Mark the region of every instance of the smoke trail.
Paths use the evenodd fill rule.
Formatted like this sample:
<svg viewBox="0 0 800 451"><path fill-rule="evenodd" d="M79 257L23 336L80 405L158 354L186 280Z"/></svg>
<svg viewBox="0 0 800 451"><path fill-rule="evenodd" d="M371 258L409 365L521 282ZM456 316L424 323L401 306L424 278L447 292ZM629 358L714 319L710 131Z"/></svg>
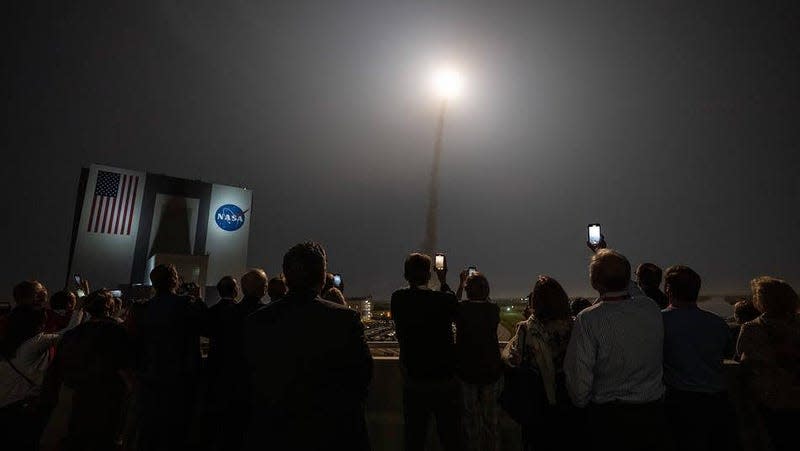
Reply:
<svg viewBox="0 0 800 451"><path fill-rule="evenodd" d="M447 103L443 99L437 123L434 151L434 157L429 188L429 200L426 221L426 231L424 240L421 247L424 252L431 256L437 250L438 228L438 200L439 178L439 171L442 147L444 120Z"/></svg>

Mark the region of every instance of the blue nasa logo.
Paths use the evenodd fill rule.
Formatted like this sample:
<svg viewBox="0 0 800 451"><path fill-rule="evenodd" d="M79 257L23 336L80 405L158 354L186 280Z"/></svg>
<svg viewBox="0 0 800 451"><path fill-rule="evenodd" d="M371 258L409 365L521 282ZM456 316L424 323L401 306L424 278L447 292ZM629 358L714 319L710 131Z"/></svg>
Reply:
<svg viewBox="0 0 800 451"><path fill-rule="evenodd" d="M226 231L235 231L242 227L245 221L245 213L238 206L231 204L225 204L218 208L215 214L215 220L217 225L222 229Z"/></svg>

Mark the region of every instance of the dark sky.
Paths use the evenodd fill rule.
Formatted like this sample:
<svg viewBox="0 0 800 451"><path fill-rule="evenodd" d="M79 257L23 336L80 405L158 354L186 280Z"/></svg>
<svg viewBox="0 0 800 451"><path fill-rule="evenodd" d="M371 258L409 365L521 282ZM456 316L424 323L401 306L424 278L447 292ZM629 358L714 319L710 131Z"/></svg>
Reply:
<svg viewBox="0 0 800 451"><path fill-rule="evenodd" d="M286 2L189 0L150 2L64 2L19 6L9 12L3 68L7 126L2 127L4 210L0 283L9 295L13 282L34 276L57 288L65 279L79 168L98 163L246 187L254 191L249 263L275 274L286 248L310 237L326 244L331 269L344 274L350 296L371 293L381 298L402 284L402 261L422 240L437 106L426 85L430 71L440 60L456 63L465 75L465 95L452 104L445 128L440 199L440 247L448 253L451 268L473 263L489 277L495 297L527 294L538 273L556 276L571 295L588 294L585 224L599 221L609 242L636 263L689 264L703 276L705 293L746 291L749 279L765 273L785 278L800 289L800 15L794 2L727 1L713 2L443 2Z"/></svg>

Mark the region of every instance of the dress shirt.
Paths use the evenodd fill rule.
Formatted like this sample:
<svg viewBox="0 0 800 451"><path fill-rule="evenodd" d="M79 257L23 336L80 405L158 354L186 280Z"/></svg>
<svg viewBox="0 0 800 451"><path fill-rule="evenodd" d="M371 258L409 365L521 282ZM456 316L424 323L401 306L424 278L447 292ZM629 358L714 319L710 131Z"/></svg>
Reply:
<svg viewBox="0 0 800 451"><path fill-rule="evenodd" d="M663 323L660 310L653 301L636 290L606 293L590 307L584 310L577 316L568 347L564 365L567 387L573 402L581 408L590 402L600 404L611 402L644 403L660 399L664 393L662 360L663 350Z"/></svg>

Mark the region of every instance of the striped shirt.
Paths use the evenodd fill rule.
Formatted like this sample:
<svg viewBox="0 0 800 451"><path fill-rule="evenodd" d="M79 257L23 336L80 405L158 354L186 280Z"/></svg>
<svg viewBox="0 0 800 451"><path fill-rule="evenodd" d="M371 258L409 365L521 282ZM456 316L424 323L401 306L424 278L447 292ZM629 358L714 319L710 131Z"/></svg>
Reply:
<svg viewBox="0 0 800 451"><path fill-rule="evenodd" d="M664 386L662 381L663 323L658 305L637 290L606 294L577 316L565 358L564 369L569 394L576 405L582 407L591 402L599 404L611 402L644 403L658 400L663 396Z"/></svg>

